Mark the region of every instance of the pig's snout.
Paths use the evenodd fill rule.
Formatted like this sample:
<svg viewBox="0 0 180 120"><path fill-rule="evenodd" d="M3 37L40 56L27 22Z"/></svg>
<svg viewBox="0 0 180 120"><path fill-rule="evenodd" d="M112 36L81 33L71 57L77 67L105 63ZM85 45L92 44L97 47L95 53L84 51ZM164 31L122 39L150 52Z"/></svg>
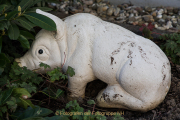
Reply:
<svg viewBox="0 0 180 120"><path fill-rule="evenodd" d="M22 67L23 67L19 58L16 58L15 60L21 68Z"/></svg>

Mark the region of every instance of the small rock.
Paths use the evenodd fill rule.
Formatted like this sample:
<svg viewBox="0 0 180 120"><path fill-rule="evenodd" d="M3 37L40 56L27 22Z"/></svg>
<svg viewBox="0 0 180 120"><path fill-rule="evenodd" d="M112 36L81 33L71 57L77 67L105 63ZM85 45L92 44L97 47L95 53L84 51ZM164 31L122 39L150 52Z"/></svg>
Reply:
<svg viewBox="0 0 180 120"><path fill-rule="evenodd" d="M56 3L51 3L51 5L55 7L56 5Z"/></svg>
<svg viewBox="0 0 180 120"><path fill-rule="evenodd" d="M152 12L152 8L148 6L146 6L145 9L145 11L150 12Z"/></svg>
<svg viewBox="0 0 180 120"><path fill-rule="evenodd" d="M96 11L93 10L89 13L96 16L98 16L98 13L97 15Z"/></svg>
<svg viewBox="0 0 180 120"><path fill-rule="evenodd" d="M146 22L142 21L139 21L138 24L140 26L141 26Z"/></svg>
<svg viewBox="0 0 180 120"><path fill-rule="evenodd" d="M150 14L154 17L156 17L157 13L158 12L154 11Z"/></svg>
<svg viewBox="0 0 180 120"><path fill-rule="evenodd" d="M165 8L163 9L165 14L167 14L167 9Z"/></svg>
<svg viewBox="0 0 180 120"><path fill-rule="evenodd" d="M103 0L96 0L97 3L101 2Z"/></svg>
<svg viewBox="0 0 180 120"><path fill-rule="evenodd" d="M114 16L118 16L120 12L120 7L119 9L118 7L114 9Z"/></svg>
<svg viewBox="0 0 180 120"><path fill-rule="evenodd" d="M153 22L154 20L152 15L145 15L143 16L142 16L145 21L148 22Z"/></svg>
<svg viewBox="0 0 180 120"><path fill-rule="evenodd" d="M174 8L173 11L173 13L177 14L179 10L178 8Z"/></svg>
<svg viewBox="0 0 180 120"><path fill-rule="evenodd" d="M169 6L170 7L166 7L167 11L169 12L173 12L173 7Z"/></svg>
<svg viewBox="0 0 180 120"><path fill-rule="evenodd" d="M129 18L134 17L134 14L132 12L129 16Z"/></svg>
<svg viewBox="0 0 180 120"><path fill-rule="evenodd" d="M157 17L159 19L163 18L162 17L162 14L158 14Z"/></svg>
<svg viewBox="0 0 180 120"><path fill-rule="evenodd" d="M93 4L93 0L83 0L83 3L87 5L92 5Z"/></svg>
<svg viewBox="0 0 180 120"><path fill-rule="evenodd" d="M113 14L114 10L113 6L112 8L111 6L107 11L107 15L110 16Z"/></svg>
<svg viewBox="0 0 180 120"><path fill-rule="evenodd" d="M161 9L157 12L158 15L162 15L164 11L165 10Z"/></svg>
<svg viewBox="0 0 180 120"><path fill-rule="evenodd" d="M172 22L170 21L168 21L166 26L167 26L168 29L173 27L172 24Z"/></svg>
<svg viewBox="0 0 180 120"><path fill-rule="evenodd" d="M135 17L131 17L130 16L129 21L135 22L133 21L136 21Z"/></svg>
<svg viewBox="0 0 180 120"><path fill-rule="evenodd" d="M48 7L52 8L53 9L56 7L51 4L53 3L48 3Z"/></svg>
<svg viewBox="0 0 180 120"><path fill-rule="evenodd" d="M88 8L84 8L84 12L86 13L90 13L91 11L92 10Z"/></svg>
<svg viewBox="0 0 180 120"><path fill-rule="evenodd" d="M162 30L166 30L168 28L164 27L158 27L155 29Z"/></svg>
<svg viewBox="0 0 180 120"><path fill-rule="evenodd" d="M93 4L91 8L94 10L97 10L98 6L97 8L97 4Z"/></svg>
<svg viewBox="0 0 180 120"><path fill-rule="evenodd" d="M137 21L133 22L133 25L138 25L138 23L140 22Z"/></svg>
<svg viewBox="0 0 180 120"><path fill-rule="evenodd" d="M110 21L114 21L114 16L113 18L112 16L107 19Z"/></svg>
<svg viewBox="0 0 180 120"><path fill-rule="evenodd" d="M180 113L176 113L175 118L176 116L176 120L179 120L180 118Z"/></svg>
<svg viewBox="0 0 180 120"><path fill-rule="evenodd" d="M165 23L165 20L164 19L160 19L157 21L161 24Z"/></svg>

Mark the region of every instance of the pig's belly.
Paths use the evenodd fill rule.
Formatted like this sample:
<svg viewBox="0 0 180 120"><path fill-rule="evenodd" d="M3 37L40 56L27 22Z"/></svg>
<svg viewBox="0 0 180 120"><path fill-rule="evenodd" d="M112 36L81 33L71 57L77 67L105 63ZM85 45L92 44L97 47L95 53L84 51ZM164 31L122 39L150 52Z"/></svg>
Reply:
<svg viewBox="0 0 180 120"><path fill-rule="evenodd" d="M124 41L120 41L111 43L108 41L104 42L98 41L100 42L95 43L93 50L92 61L92 66L94 74L97 78L105 82L109 85L118 84L120 84L123 89L127 92L138 98L141 98L146 96L151 92L157 92L161 93L163 92L159 92L164 90L169 87L170 83L170 77L171 75L169 62L167 58L164 53L160 50L160 48L150 41L146 39L143 39L148 41L142 42L131 41L129 40L122 42ZM166 94L164 91L163 93Z"/></svg>

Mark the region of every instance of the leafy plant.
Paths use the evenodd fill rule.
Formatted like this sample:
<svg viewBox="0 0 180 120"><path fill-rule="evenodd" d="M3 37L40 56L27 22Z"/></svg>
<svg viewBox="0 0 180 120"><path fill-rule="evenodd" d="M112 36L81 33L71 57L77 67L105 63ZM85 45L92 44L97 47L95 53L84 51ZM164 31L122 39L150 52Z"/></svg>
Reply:
<svg viewBox="0 0 180 120"><path fill-rule="evenodd" d="M107 119L105 115L102 115L98 110L95 114L95 112L92 112L89 110L85 112L83 108L79 106L79 105L76 100L72 101L71 100L68 104L67 102L65 109L59 110L58 109L55 113L55 115L63 116L63 117L75 120L79 119L77 120L105 120ZM114 115L113 118L115 120L124 120L123 116L122 118L121 115ZM90 100L89 99L88 104L95 104L94 100ZM66 109L67 111L64 110Z"/></svg>
<svg viewBox="0 0 180 120"><path fill-rule="evenodd" d="M154 24L153 26L150 22L147 26L144 24L142 26L139 30L143 33L142 34L145 38L152 39L153 39L152 35L151 37L152 31L154 28Z"/></svg>
<svg viewBox="0 0 180 120"><path fill-rule="evenodd" d="M167 34L160 36L160 40L161 40L165 41L161 44L161 48L165 53L165 54L171 58L172 62L176 64L180 64L180 34L178 33L175 33L171 34Z"/></svg>
<svg viewBox="0 0 180 120"><path fill-rule="evenodd" d="M21 46L25 49L29 49L30 47L29 41L27 41L31 39L33 40L34 39L34 35L32 35L33 30L34 31L33 27L38 26L42 28L47 30L54 31L56 30L56 26L54 22L54 21L47 17L40 14L35 13L35 11L37 8L42 10L44 11L48 11L52 10L51 8L43 7L32 7L39 2L44 1L42 0L6 0L2 1L2 0L0 2L0 48L0 76L9 62L10 64L10 59L9 57L3 49L4 45L3 44L5 41L16 40L20 42Z"/></svg>

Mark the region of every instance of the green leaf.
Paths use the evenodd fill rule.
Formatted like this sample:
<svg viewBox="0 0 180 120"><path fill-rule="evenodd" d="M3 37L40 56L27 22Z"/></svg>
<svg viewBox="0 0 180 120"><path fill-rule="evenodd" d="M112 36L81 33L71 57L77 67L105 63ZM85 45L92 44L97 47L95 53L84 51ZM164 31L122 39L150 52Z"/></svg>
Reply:
<svg viewBox="0 0 180 120"><path fill-rule="evenodd" d="M29 106L33 108L35 108L31 101L30 100L26 100L20 97L18 98L22 101L18 103L18 105L26 109L27 109L28 105Z"/></svg>
<svg viewBox="0 0 180 120"><path fill-rule="evenodd" d="M9 6L7 4L4 4L0 5L0 12L7 6Z"/></svg>
<svg viewBox="0 0 180 120"><path fill-rule="evenodd" d="M21 111L17 111L12 115L13 119L20 120L24 120L22 119L30 118L28 119L35 117L41 117L49 115L50 114L54 112L50 110L45 108L36 107L33 109L30 107L29 107L25 110Z"/></svg>
<svg viewBox="0 0 180 120"><path fill-rule="evenodd" d="M88 100L87 102L89 105L96 104L94 100Z"/></svg>
<svg viewBox="0 0 180 120"><path fill-rule="evenodd" d="M68 68L66 72L66 74L67 74L72 77L74 75L75 75L74 69L72 67L68 66Z"/></svg>
<svg viewBox="0 0 180 120"><path fill-rule="evenodd" d="M174 50L177 46L176 42L169 40L168 39L166 44L165 44L167 49L169 49Z"/></svg>
<svg viewBox="0 0 180 120"><path fill-rule="evenodd" d="M5 68L0 67L0 75L3 73L4 69Z"/></svg>
<svg viewBox="0 0 180 120"><path fill-rule="evenodd" d="M8 15L4 18L6 18L8 20L12 19L18 12L19 14L19 11L13 11L6 14Z"/></svg>
<svg viewBox="0 0 180 120"><path fill-rule="evenodd" d="M31 39L34 40L35 39L34 34L33 36L30 32L26 31L20 30L20 34L27 38L27 39Z"/></svg>
<svg viewBox="0 0 180 120"><path fill-rule="evenodd" d="M56 31L56 26L55 22L51 19L43 15L35 13L28 13L23 15L33 23L42 28L46 30L52 31Z"/></svg>
<svg viewBox="0 0 180 120"><path fill-rule="evenodd" d="M5 67L6 63L9 63L10 61L4 53L0 53L0 67Z"/></svg>
<svg viewBox="0 0 180 120"><path fill-rule="evenodd" d="M43 11L49 11L54 10L48 7L32 7L34 8L30 8L25 12L27 13L34 12L32 13L36 12L36 9L39 9Z"/></svg>
<svg viewBox="0 0 180 120"><path fill-rule="evenodd" d="M2 92L1 91L0 98L0 105L2 105L6 103L10 98L11 95L13 91L13 88L11 88L6 90Z"/></svg>
<svg viewBox="0 0 180 120"><path fill-rule="evenodd" d="M63 90L59 89L58 89L56 93L56 98L63 94L65 92Z"/></svg>
<svg viewBox="0 0 180 120"><path fill-rule="evenodd" d="M22 88L14 88L13 93L12 95L16 97L28 96L27 97L27 98L31 97L31 95L26 89Z"/></svg>
<svg viewBox="0 0 180 120"><path fill-rule="evenodd" d="M7 112L7 107L6 106L2 106L1 108L0 106L0 111L4 112L3 113Z"/></svg>
<svg viewBox="0 0 180 120"><path fill-rule="evenodd" d="M36 92L36 87L31 84L33 83L29 83L23 82L24 83L20 84L20 87L22 87L26 89L29 93L34 92L32 91Z"/></svg>
<svg viewBox="0 0 180 120"><path fill-rule="evenodd" d="M8 34L9 38L13 40L17 40L19 36L20 32L19 33L19 29L16 24L12 23L11 24L8 29Z"/></svg>
<svg viewBox="0 0 180 120"><path fill-rule="evenodd" d="M25 120L47 120L45 118L41 117L29 117L31 118L22 119Z"/></svg>
<svg viewBox="0 0 180 120"><path fill-rule="evenodd" d="M0 40L0 52L1 54L2 44L2 40L3 40L1 35Z"/></svg>
<svg viewBox="0 0 180 120"><path fill-rule="evenodd" d="M17 0L11 0L11 2L15 7L17 4Z"/></svg>
<svg viewBox="0 0 180 120"><path fill-rule="evenodd" d="M52 68L50 66L46 64L41 62L39 65L40 67L44 67L45 69L50 68Z"/></svg>
<svg viewBox="0 0 180 120"><path fill-rule="evenodd" d="M37 26L31 22L24 17L18 17L20 18L16 19L19 23L20 22L21 25L28 30L29 30L34 27Z"/></svg>
<svg viewBox="0 0 180 120"><path fill-rule="evenodd" d="M45 117L45 120L71 120L66 116L54 116L52 117Z"/></svg>
<svg viewBox="0 0 180 120"><path fill-rule="evenodd" d="M24 48L28 48L29 50L30 46L29 41L26 39L27 38L22 35L20 35L18 39L18 40Z"/></svg>
<svg viewBox="0 0 180 120"><path fill-rule="evenodd" d="M17 8L19 6L21 6L21 11L23 11L28 7L30 6L28 5L32 5L33 1L34 0L20 0L22 1L18 4Z"/></svg>

